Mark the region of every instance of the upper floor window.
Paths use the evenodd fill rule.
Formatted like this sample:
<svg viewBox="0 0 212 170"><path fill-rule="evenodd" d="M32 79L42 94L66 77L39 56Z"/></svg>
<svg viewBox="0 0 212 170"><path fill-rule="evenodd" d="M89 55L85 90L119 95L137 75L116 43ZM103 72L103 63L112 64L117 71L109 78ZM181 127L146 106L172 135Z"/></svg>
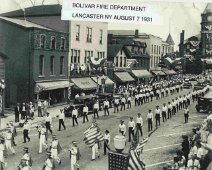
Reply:
<svg viewBox="0 0 212 170"><path fill-rule="evenodd" d="M60 59L60 75L63 75L64 73L64 56L61 56Z"/></svg>
<svg viewBox="0 0 212 170"><path fill-rule="evenodd" d="M50 48L52 49L56 49L56 37L55 36L51 36L51 44Z"/></svg>
<svg viewBox="0 0 212 170"><path fill-rule="evenodd" d="M54 75L54 70L55 62L55 58L56 57L52 56L50 58L50 75Z"/></svg>
<svg viewBox="0 0 212 170"><path fill-rule="evenodd" d="M39 60L39 76L43 76L44 74L44 56L42 55L40 55Z"/></svg>
<svg viewBox="0 0 212 170"><path fill-rule="evenodd" d="M61 40L61 48L60 46L61 50L65 50L65 45L66 41L64 37L62 37Z"/></svg>
<svg viewBox="0 0 212 170"><path fill-rule="evenodd" d="M42 34L40 36L40 48L45 48L46 40L46 36Z"/></svg>
<svg viewBox="0 0 212 170"><path fill-rule="evenodd" d="M76 40L79 41L80 39L80 25L76 25Z"/></svg>
<svg viewBox="0 0 212 170"><path fill-rule="evenodd" d="M102 44L103 42L103 30L101 28L100 33L100 38L99 43Z"/></svg>
<svg viewBox="0 0 212 170"><path fill-rule="evenodd" d="M86 33L87 37L86 35L87 39L86 37L87 41L88 42L92 42L92 28L88 27L86 29Z"/></svg>

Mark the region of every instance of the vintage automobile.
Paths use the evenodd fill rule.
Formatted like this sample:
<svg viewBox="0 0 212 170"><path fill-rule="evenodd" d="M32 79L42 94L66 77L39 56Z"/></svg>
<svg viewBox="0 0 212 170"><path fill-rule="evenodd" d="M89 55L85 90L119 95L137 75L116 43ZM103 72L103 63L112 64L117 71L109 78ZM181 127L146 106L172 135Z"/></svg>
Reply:
<svg viewBox="0 0 212 170"><path fill-rule="evenodd" d="M79 118L82 114L82 112L84 104L87 104L89 112L91 113L93 109L93 106L95 102L98 98L96 95L87 95L83 96L80 96L73 100L72 104L71 102L70 105L68 107L64 108L64 112L66 117L71 117L72 115L72 111L74 107L78 109L78 112L79 116L78 114Z"/></svg>
<svg viewBox="0 0 212 170"><path fill-rule="evenodd" d="M205 83L197 82L199 83L194 84L194 90L200 90L204 88L204 86L205 88L207 84Z"/></svg>
<svg viewBox="0 0 212 170"><path fill-rule="evenodd" d="M185 78L185 82L183 84L183 88L189 89L192 88L192 85L190 81L186 79Z"/></svg>
<svg viewBox="0 0 212 170"><path fill-rule="evenodd" d="M202 96L198 98L198 102L196 106L196 110L199 112L201 112L210 113L212 110L212 92L207 93L205 96L202 97Z"/></svg>

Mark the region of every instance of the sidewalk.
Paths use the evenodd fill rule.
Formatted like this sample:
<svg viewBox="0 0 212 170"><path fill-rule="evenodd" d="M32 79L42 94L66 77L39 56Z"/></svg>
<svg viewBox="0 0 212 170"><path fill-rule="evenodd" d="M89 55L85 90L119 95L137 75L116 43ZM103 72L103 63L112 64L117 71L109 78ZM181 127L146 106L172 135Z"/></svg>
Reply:
<svg viewBox="0 0 212 170"><path fill-rule="evenodd" d="M0 130L4 130L7 126L7 122L8 124L11 120L12 121L14 122L14 126L19 127L19 122L15 123L15 118L14 111L9 112L5 113L5 117L1 118L0 119ZM60 110L61 109L62 109L68 105L61 105L63 106L59 106L48 108L48 111L52 117L53 118L55 118L58 114L59 116ZM28 120L30 124L35 124L44 120L44 117L38 117L38 111L36 110L34 114L35 116L33 120Z"/></svg>

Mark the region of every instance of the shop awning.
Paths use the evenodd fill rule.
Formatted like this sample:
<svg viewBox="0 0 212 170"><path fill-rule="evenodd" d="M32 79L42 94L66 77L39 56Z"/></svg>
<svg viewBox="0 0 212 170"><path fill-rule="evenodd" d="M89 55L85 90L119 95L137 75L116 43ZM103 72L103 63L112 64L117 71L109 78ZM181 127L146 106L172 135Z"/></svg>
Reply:
<svg viewBox="0 0 212 170"><path fill-rule="evenodd" d="M177 73L173 70L163 70L163 72L167 75L172 75Z"/></svg>
<svg viewBox="0 0 212 170"><path fill-rule="evenodd" d="M149 73L147 70L132 70L132 73L135 77L140 78L147 77L151 77L150 71Z"/></svg>
<svg viewBox="0 0 212 170"><path fill-rule="evenodd" d="M97 84L89 77L83 77L81 78L72 78L71 81L72 82L74 83L75 87L81 89L85 90L89 90L96 89L97 88Z"/></svg>
<svg viewBox="0 0 212 170"><path fill-rule="evenodd" d="M67 88L72 85L71 84L68 80L65 81L58 81L42 82L37 82L35 86L35 93L38 93L42 91L54 90L57 89Z"/></svg>
<svg viewBox="0 0 212 170"><path fill-rule="evenodd" d="M135 79L127 72L116 72L114 73L115 75L119 80L119 81L124 82L135 81Z"/></svg>
<svg viewBox="0 0 212 170"><path fill-rule="evenodd" d="M103 80L101 79L105 79L105 84L107 85L111 85L115 83L108 77L106 76L102 77L104 76L100 76L98 79L98 84L101 85ZM95 81L96 84L97 82L97 77L91 77L93 81Z"/></svg>
<svg viewBox="0 0 212 170"><path fill-rule="evenodd" d="M161 75L159 76L163 75L166 75L163 71L157 70L158 71L155 70L151 72L156 75Z"/></svg>

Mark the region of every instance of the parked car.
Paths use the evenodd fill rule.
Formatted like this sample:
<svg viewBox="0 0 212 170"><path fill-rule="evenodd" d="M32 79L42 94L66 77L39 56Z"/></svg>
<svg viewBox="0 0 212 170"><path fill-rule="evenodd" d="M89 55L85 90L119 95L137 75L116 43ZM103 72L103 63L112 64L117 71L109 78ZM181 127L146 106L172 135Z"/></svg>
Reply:
<svg viewBox="0 0 212 170"><path fill-rule="evenodd" d="M198 112L202 112L209 113L212 111L212 92L207 93L205 96L202 97L199 97L198 100L196 107L196 109Z"/></svg>
<svg viewBox="0 0 212 170"><path fill-rule="evenodd" d="M189 89L192 88L192 83L190 81L186 80L185 81L183 84L183 88Z"/></svg>
<svg viewBox="0 0 212 170"><path fill-rule="evenodd" d="M206 88L206 84L204 83L199 82L195 84L194 85L194 90L199 90L204 88L205 86Z"/></svg>
<svg viewBox="0 0 212 170"><path fill-rule="evenodd" d="M72 115L72 111L74 107L78 109L78 116L80 117L82 114L84 104L87 104L89 112L91 113L93 109L93 106L95 102L98 98L96 95L87 95L83 96L80 96L73 100L72 104L71 102L70 105L68 107L64 108L65 111L64 112L66 117L71 117Z"/></svg>

